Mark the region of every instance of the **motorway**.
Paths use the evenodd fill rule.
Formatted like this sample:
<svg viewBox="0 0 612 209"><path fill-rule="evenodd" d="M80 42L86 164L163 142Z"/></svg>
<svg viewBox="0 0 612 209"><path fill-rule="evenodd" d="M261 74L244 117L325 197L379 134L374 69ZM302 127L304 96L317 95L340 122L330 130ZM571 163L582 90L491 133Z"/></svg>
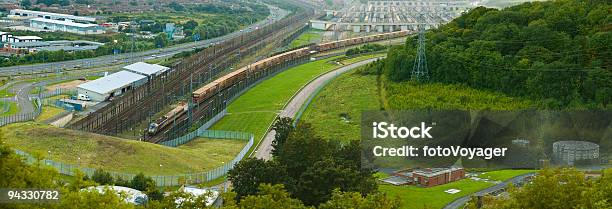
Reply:
<svg viewBox="0 0 612 209"><path fill-rule="evenodd" d="M32 65L27 65L4 67L0 68L0 75L14 75L20 72L31 73L44 73L42 72L56 73L64 69L87 68L98 66L114 65L125 64L152 59L156 59L160 58L169 57L182 52L194 50L194 48L198 48L207 47L223 41L229 39L239 36L243 34L277 21L283 18L289 14L288 11L268 5L270 9L270 16L264 20L258 22L242 30L231 33L220 37L194 42L176 45L160 49L155 49L139 52L114 55L109 55L92 58L74 60L58 62L36 64Z"/></svg>
<svg viewBox="0 0 612 209"><path fill-rule="evenodd" d="M316 93L318 89L337 76L341 74L380 59L379 57L370 59L348 65L329 72L318 77L309 82L306 86L302 87L298 93L293 96L291 100L287 103L282 111L280 111L279 117L289 117L293 118L307 101ZM268 160L271 159L272 143L274 139L276 134L274 130L270 130L265 136L253 154L256 158Z"/></svg>
<svg viewBox="0 0 612 209"><path fill-rule="evenodd" d="M470 200L472 196L481 196L497 191L506 187L511 183L515 185L519 185L520 183L524 181L525 178L534 176L536 175L535 171L534 173L529 173L514 177L501 183L488 188L484 189L473 194L470 194L457 199L450 203L446 205L443 209L457 209L461 208Z"/></svg>

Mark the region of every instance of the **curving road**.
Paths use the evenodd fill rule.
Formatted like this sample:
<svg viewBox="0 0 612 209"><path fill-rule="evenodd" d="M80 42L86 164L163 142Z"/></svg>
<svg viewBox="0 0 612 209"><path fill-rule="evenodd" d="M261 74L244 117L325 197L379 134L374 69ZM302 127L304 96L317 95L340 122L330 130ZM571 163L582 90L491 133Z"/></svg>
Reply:
<svg viewBox="0 0 612 209"><path fill-rule="evenodd" d="M19 72L25 72L29 73L36 72L57 72L62 69L87 68L97 66L109 65L126 64L150 59L154 59L172 56L181 52L194 50L192 49L195 48L207 47L211 45L237 36L275 22L283 18L289 14L289 12L273 6L269 6L270 10L270 15L267 19L257 22L245 29L228 34L220 37L204 40L194 43L189 43L176 45L160 49L155 49L139 52L114 55L109 55L92 58L66 61L19 66L3 67L0 68L0 75L11 75L16 74Z"/></svg>
<svg viewBox="0 0 612 209"><path fill-rule="evenodd" d="M311 81L305 86L296 94L293 97L285 106L283 110L280 112L279 117L293 117L297 114L300 109L309 99L311 95L315 94L318 88L324 85L329 81L333 79L338 75L375 61L381 58L373 58L370 59L354 63L329 72L318 77ZM256 158L268 160L271 159L272 143L275 137L275 130L270 130L265 136L263 140L260 143L256 150L252 155L256 157Z"/></svg>
<svg viewBox="0 0 612 209"><path fill-rule="evenodd" d="M488 188L484 189L473 194L470 194L457 199L450 203L446 205L443 209L458 209L463 207L470 199L473 195L480 196L485 195L504 188L506 187L511 183L515 185L517 185L522 182L525 178L535 176L536 174L534 171L533 173L529 173L514 177L501 183Z"/></svg>

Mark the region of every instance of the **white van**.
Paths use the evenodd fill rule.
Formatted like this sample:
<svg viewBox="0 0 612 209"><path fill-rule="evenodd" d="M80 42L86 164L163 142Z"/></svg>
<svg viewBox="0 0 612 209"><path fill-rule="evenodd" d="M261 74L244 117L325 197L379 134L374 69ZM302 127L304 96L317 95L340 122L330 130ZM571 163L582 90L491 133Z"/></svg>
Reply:
<svg viewBox="0 0 612 209"><path fill-rule="evenodd" d="M78 100L87 101L91 101L91 99L88 95L82 94L78 94L77 99Z"/></svg>

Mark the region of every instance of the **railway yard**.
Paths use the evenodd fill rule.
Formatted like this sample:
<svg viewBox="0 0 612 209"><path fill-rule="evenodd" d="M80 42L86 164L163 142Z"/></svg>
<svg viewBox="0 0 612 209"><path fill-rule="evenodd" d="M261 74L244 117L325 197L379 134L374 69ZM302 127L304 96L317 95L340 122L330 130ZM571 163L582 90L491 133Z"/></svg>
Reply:
<svg viewBox="0 0 612 209"><path fill-rule="evenodd" d="M232 206L245 209L264 202L268 208L277 203L287 209L290 203L315 208L354 208L372 208L373 204L381 208L480 208L484 204L499 204L519 191L531 188L541 175L574 175L594 182L606 176L609 143L595 143L609 138L609 134L590 141L588 154L573 156L560 148L553 153L535 151L548 145L557 123L536 132L521 132L528 124L515 125L516 119L496 123L492 135L515 134L503 147L490 147L482 154L472 152L485 149L471 145L481 134L486 118L477 110L498 111L555 108L560 110L599 106L576 99L566 103L504 92L491 83L480 85L469 83L480 78L508 82L524 67L550 66L535 58L537 53L550 52L548 46L518 47L496 44L492 37L502 33L476 31L488 27L484 22L504 21L503 7L524 1L452 0L242 0L181 1L152 2L134 1L111 4L105 1L22 1L0 5L9 12L0 24L7 32L0 32L6 64L0 69L0 149L12 151L24 165L52 171L61 192L88 192L105 187L141 191L145 198L116 196L132 208L202 208ZM432 160L404 156L387 161L373 158L363 143L368 113L378 111L390 117L398 111L421 111L430 114L439 110L467 111L472 120L468 136L436 138L440 133L436 122L418 124L433 130L423 150ZM48 52L6 47L55 44L53 39L41 44L32 36L17 36L32 33L13 30L38 27L36 21L85 27L84 31L62 31L80 38L97 40L104 37L99 50L83 57L75 51L60 51L73 57L32 59ZM558 161L589 164L585 167L549 171ZM454 138L464 138L459 150L440 146ZM506 27L517 31L546 26L524 22L526 26ZM606 61L590 60L595 70L607 70ZM497 63L507 68L500 70L489 65L479 68L479 63ZM549 78L541 74L537 80L528 80L530 75L523 76L533 85ZM442 56L454 54L466 63L457 63ZM594 98L607 100L607 94L593 90ZM351 206L336 205L333 201L348 200L350 195ZM585 35L585 46L601 40ZM585 132L598 138L597 124ZM523 4L540 9L546 3L536 2ZM399 169L392 166L395 161L410 162ZM519 160L505 156L521 155L514 150L526 151ZM106 29L93 35L87 27ZM591 87L602 80L588 77ZM504 47L515 50L511 53L497 53ZM496 9L481 7L487 4L500 5ZM489 12L495 14L488 19L479 17ZM479 57L478 50L491 52ZM558 0L557 6L572 1ZM412 132L403 126L398 132ZM508 19L537 18L512 16ZM280 199L260 201L269 196ZM222 28L216 22L230 24ZM485 77L499 73L495 79ZM513 168L510 163L524 164ZM66 14L71 8L79 11Z"/></svg>

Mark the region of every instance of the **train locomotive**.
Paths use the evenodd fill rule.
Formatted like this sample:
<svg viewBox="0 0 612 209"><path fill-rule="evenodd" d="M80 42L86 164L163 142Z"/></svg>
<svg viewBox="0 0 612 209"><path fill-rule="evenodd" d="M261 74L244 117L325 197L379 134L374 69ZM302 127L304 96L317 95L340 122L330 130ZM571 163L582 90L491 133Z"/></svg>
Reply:
<svg viewBox="0 0 612 209"><path fill-rule="evenodd" d="M183 101L181 101L178 105L178 106L174 108L163 116L154 122L149 124L148 128L147 129L147 133L150 135L154 135L158 133L159 131L164 129L167 125L171 124L174 120L179 118L187 112L189 107L188 106L187 102Z"/></svg>

